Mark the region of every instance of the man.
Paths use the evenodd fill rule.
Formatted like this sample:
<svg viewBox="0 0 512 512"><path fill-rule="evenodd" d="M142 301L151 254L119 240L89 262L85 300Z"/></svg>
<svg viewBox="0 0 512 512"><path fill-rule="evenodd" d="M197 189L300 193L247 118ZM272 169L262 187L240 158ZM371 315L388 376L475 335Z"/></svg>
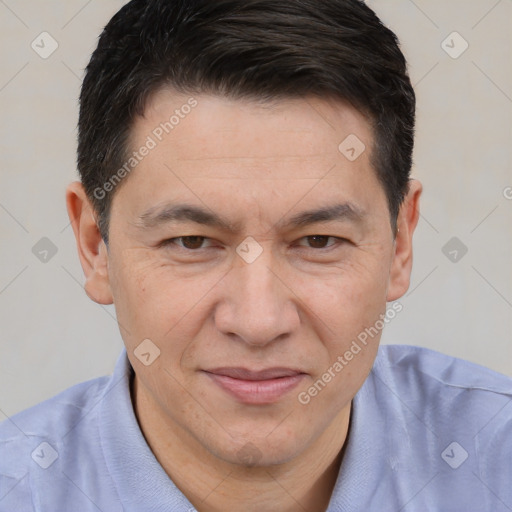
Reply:
<svg viewBox="0 0 512 512"><path fill-rule="evenodd" d="M134 0L122 8L105 27L87 69L80 97L78 165L82 181L69 185L66 198L89 298L101 304L114 304L125 347L113 375L81 384L2 423L0 431L3 446L1 511L311 511L499 511L512 509L511 468L512 380L479 366L418 347L378 345L383 326L401 311L400 297L408 290L412 261L412 237L418 220L421 183L410 178L415 98L395 35L359 0Z"/></svg>

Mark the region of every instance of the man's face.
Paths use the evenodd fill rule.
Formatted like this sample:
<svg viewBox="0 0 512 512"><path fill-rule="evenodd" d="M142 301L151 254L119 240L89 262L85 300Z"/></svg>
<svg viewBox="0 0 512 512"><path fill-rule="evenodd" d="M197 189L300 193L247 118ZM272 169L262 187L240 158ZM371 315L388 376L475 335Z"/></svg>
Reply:
<svg viewBox="0 0 512 512"><path fill-rule="evenodd" d="M368 121L346 103L309 98L281 101L271 105L200 95L194 108L180 110L189 98L164 89L151 99L142 118L138 118L133 128L131 146L134 151L147 144L149 135L157 143L116 190L111 209L108 278L127 352L136 373L138 390L163 425L189 433L198 446L229 462L238 463L245 447L255 450L262 465L287 462L312 445L330 425L347 417L351 400L366 378L376 355L380 333L360 349L339 371L332 371L334 363L348 351L361 332L375 324L386 310L386 301L397 298L390 275L395 249L385 193L369 161L372 136ZM290 369L288 378L275 379L284 372L263 376L236 374L238 368L256 372L273 368ZM152 340L142 359L151 360L155 345L161 354L147 367L134 353L143 340ZM167 135L156 128L172 116L176 109L187 112ZM332 378L316 394L307 392L331 367ZM354 147L354 134L367 148L354 160L362 146ZM331 215L305 215L329 209ZM261 377L267 382L251 383L246 380ZM350 135L349 148L339 145ZM204 214L191 215L192 210L203 210Z"/></svg>

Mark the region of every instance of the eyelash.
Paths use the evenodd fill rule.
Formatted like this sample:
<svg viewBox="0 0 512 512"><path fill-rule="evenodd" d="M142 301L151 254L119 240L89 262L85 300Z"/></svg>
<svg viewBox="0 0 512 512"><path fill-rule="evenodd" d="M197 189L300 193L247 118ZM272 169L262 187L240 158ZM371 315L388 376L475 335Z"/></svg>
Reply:
<svg viewBox="0 0 512 512"><path fill-rule="evenodd" d="M176 246L180 249L189 252L198 252L208 248L209 247L201 247L197 249L191 249L187 248L182 245L175 243L179 240L183 241L184 239L191 238L199 238L203 240L203 241L210 240L208 237L204 237L199 235L188 235L186 236L177 237L164 240L158 244L158 247L163 247ZM316 237L321 237L337 241L337 243L334 243L325 247L317 248L309 247L305 247L306 250L314 251L316 252L329 250L343 243L348 242L348 240L343 238L327 235L314 234L316 235L311 235L305 236L299 239L300 240Z"/></svg>

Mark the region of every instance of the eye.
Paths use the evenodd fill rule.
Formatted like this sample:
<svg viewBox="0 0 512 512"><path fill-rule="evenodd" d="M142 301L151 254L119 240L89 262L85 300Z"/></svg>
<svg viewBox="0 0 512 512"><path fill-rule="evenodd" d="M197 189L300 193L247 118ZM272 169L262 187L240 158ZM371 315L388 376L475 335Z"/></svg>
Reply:
<svg viewBox="0 0 512 512"><path fill-rule="evenodd" d="M206 238L207 237L191 235L193 236L183 236L169 239L162 241L159 245L159 247L167 246L172 245L176 245L181 248L192 251L204 248L202 246L205 241L210 239Z"/></svg>
<svg viewBox="0 0 512 512"><path fill-rule="evenodd" d="M337 241L339 243L344 241L344 239L332 236L324 235L312 235L301 238L301 241L304 240L309 244L306 248L315 249L326 249L337 245ZM330 239L334 243L327 244Z"/></svg>

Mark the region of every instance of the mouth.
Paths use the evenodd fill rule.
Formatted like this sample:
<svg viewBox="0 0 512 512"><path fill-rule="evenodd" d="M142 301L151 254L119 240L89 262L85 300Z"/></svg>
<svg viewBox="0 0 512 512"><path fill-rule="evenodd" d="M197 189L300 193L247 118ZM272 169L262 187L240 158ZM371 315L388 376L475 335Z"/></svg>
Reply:
<svg viewBox="0 0 512 512"><path fill-rule="evenodd" d="M299 370L287 368L270 368L256 371L243 368L226 367L203 371L214 383L230 396L235 398L240 402L247 404L269 404L277 402L299 384L307 375Z"/></svg>

